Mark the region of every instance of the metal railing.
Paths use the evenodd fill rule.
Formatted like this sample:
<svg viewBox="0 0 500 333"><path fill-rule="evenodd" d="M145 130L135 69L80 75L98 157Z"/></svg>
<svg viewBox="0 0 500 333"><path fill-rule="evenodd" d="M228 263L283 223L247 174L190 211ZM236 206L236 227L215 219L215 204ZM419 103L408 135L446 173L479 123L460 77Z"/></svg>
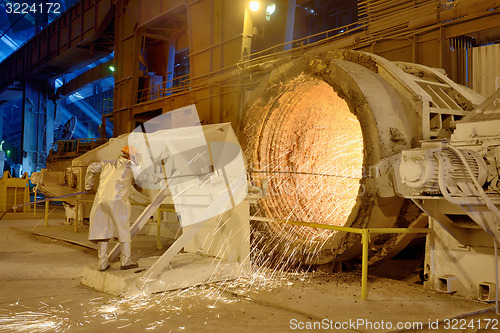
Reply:
<svg viewBox="0 0 500 333"><path fill-rule="evenodd" d="M300 50L342 38L352 33L362 31L365 27L356 22L350 24L338 27L289 42L278 44L270 48L260 51L252 53L240 62L236 64L220 69L221 73L225 71L241 67L252 62L260 61L268 57L279 55L285 55L295 50ZM193 78L187 74L161 83L153 86L137 90L137 104L143 103L192 90L197 87L192 87L192 80L206 78L216 73L212 72Z"/></svg>
<svg viewBox="0 0 500 333"><path fill-rule="evenodd" d="M175 209L171 208L161 207L157 209L157 232L156 239L157 249L162 249L161 236L161 212L175 212ZM93 200L76 199L75 210L74 225L73 223L75 233L78 232L79 223L81 219L80 214L80 205L87 203L93 203ZM45 226L49 227L49 221L48 217L50 213L49 210L49 205L50 201L59 201L58 199L52 200L50 198L45 201L45 209L44 216ZM34 207L33 216L36 217L36 199L34 202ZM138 205L135 202L134 205Z"/></svg>
<svg viewBox="0 0 500 333"><path fill-rule="evenodd" d="M362 266L361 289L361 300L367 300L368 290L368 257L370 237L371 234L411 234L430 233L432 229L426 228L362 228L346 227L299 221L254 216L249 219L256 221L271 223L273 222L301 226L345 232L359 234L361 235L362 253ZM162 207L157 210L157 230L156 241L157 249L161 249L161 217L160 215L162 211L175 212L175 209L168 207ZM94 201L88 200L77 199L74 223L74 231L78 233L79 208L80 204L85 202L90 203ZM49 204L51 200L49 199L45 201L45 215L44 213L45 226L49 227ZM36 214L36 207L33 213Z"/></svg>
<svg viewBox="0 0 500 333"><path fill-rule="evenodd" d="M162 83L145 88L137 91L137 104L142 103L153 100L190 90L191 86L191 80L188 73L186 75L178 77L168 81L163 81Z"/></svg>
<svg viewBox="0 0 500 333"><path fill-rule="evenodd" d="M362 270L361 293L361 299L366 301L368 289L367 287L368 269L368 249L370 234L394 234L407 233L405 234L414 233L430 233L430 228L361 228L345 227L308 222L278 219L274 218L260 217L255 216L250 218L252 220L266 222L274 222L300 226L304 226L321 229L326 229L358 234L361 234L362 252Z"/></svg>
<svg viewBox="0 0 500 333"><path fill-rule="evenodd" d="M358 32L364 30L364 25L361 25L358 21L344 26L338 27L311 35L285 43L278 44L264 50L249 54L242 62L246 62L288 52L298 48L301 49L305 47L310 47L318 45L320 43L325 43L337 39L342 38L354 32Z"/></svg>
<svg viewBox="0 0 500 333"><path fill-rule="evenodd" d="M56 143L54 143L48 157L48 161L65 158L73 158L81 155L86 152L96 148L108 141L108 139L102 138L83 138L81 139L65 140L61 140Z"/></svg>

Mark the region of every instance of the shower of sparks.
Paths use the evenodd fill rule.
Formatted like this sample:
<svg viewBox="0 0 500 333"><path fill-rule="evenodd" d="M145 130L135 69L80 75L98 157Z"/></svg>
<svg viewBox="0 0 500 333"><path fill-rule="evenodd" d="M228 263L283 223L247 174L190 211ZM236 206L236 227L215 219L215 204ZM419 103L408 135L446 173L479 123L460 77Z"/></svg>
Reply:
<svg viewBox="0 0 500 333"><path fill-rule="evenodd" d="M35 309L24 306L22 300L13 303L8 310L0 309L0 332L70 332L76 328L92 331L92 327L106 327L110 329L140 328L148 332L152 331L167 332L172 328L172 321L185 323L180 318L186 318L189 324L190 311L197 312L204 308L208 317L220 318L225 305L241 302L253 302L252 296L264 291L268 291L281 286L292 286L294 281L304 281L310 278L312 273L298 271L294 272L287 272L274 268L261 267L253 265L250 273L239 278L209 283L202 285L161 293L128 297L105 298L101 297L80 304L81 309L77 311L66 308L63 303L52 305L52 301L40 302L39 306ZM189 331L187 324L177 328L183 327ZM229 243L224 249L230 249Z"/></svg>
<svg viewBox="0 0 500 333"><path fill-rule="evenodd" d="M23 311L13 313L3 310L0 314L0 332L64 332L71 326L71 322L68 318L68 311L61 306L49 306L42 302L41 305L37 311L29 310L27 309ZM18 306L18 302L12 305L13 306Z"/></svg>
<svg viewBox="0 0 500 333"><path fill-rule="evenodd" d="M119 298L98 297L82 303L77 302L80 306L79 310L65 308L68 300L60 304L55 304L51 301L40 302L38 308L29 308L23 305L22 299L13 303L8 310L0 310L0 332L70 332L74 330L83 331L97 327L127 331L132 330L167 332L172 329L172 322L183 324L176 329L190 330L188 325L190 313L199 313L200 309L205 309L207 318L220 318L225 306L240 302L253 302L252 298L260 292L269 291L280 286L292 286L294 281L303 281L309 278L311 274L297 269L295 271L283 270L278 267L271 268L259 265L267 260L268 256L260 247L252 246L250 255L258 264L252 264L250 272L238 278L218 281L217 272L222 264L214 259L214 274L207 284L161 293ZM217 257L229 257L235 245L241 238L236 236L240 230L231 230L225 242L221 246ZM226 224L228 219L219 217L219 226ZM207 243L202 247L211 247L212 243Z"/></svg>

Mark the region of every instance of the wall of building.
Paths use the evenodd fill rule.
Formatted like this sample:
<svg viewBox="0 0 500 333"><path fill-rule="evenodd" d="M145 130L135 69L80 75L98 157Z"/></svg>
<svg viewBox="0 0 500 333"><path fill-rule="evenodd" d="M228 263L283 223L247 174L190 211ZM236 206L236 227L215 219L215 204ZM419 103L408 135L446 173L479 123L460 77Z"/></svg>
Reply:
<svg viewBox="0 0 500 333"><path fill-rule="evenodd" d="M500 86L500 44L492 44L483 46L472 48L472 88L486 98L492 95Z"/></svg>

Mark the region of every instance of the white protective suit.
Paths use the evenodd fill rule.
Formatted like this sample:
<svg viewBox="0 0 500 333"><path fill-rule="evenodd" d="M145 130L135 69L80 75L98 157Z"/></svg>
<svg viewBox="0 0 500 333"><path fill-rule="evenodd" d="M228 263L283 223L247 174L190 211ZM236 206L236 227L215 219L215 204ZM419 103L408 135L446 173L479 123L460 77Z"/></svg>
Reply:
<svg viewBox="0 0 500 333"><path fill-rule="evenodd" d="M85 182L85 189L89 190L95 185L95 175L100 173L100 182L98 190L96 194L90 215L90 227L88 239L93 241L106 240L117 237L120 242L131 242L129 221L131 214L131 208L129 200L130 191L134 178L132 167L132 162L121 156L118 160L110 161L104 161L92 163L87 170Z"/></svg>
<svg viewBox="0 0 500 333"><path fill-rule="evenodd" d="M95 162L88 167L85 179L85 190L89 190L95 185L95 176L100 173L100 182L90 214L90 226L88 239L94 241L98 241L99 269L104 270L108 268L107 249L107 241L113 237L117 238L121 245L121 260L122 268L129 266L133 266L138 267L131 261L131 243L130 226L131 206L129 200L130 190L134 179L133 168L135 167L134 163L125 157L121 156L118 160Z"/></svg>

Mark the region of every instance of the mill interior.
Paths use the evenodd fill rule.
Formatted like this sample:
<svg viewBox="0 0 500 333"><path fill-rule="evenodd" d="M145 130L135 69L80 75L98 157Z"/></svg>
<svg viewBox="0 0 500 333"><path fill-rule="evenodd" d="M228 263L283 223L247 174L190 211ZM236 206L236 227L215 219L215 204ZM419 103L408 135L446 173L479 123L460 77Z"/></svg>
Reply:
<svg viewBox="0 0 500 333"><path fill-rule="evenodd" d="M107 329L129 331L243 331L336 330L344 332L444 331L480 332L500 329L498 247L500 239L500 103L500 2L496 0L362 0L354 1L320 0L233 1L213 0L61 0L53 3L6 1L0 3L0 107L1 111L0 179L0 260L0 331L43 332L101 331ZM126 171L109 179L107 165L117 165L129 165L125 196L116 199ZM109 217L111 236L92 238L93 230ZM95 169L100 181L88 185ZM119 225L132 240L124 242ZM129 252L134 263L122 260Z"/></svg>

